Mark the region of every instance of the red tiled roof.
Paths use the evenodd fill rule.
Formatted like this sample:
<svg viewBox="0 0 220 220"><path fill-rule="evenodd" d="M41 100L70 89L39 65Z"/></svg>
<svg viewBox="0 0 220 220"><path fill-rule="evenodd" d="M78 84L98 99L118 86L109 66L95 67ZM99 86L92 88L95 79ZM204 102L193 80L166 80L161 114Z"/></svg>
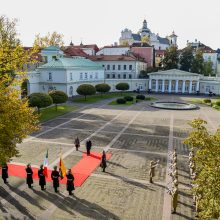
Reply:
<svg viewBox="0 0 220 220"><path fill-rule="evenodd" d="M78 56L85 57L89 56L79 47L75 46L70 46L65 49L64 50L65 55L68 56L72 57L73 56Z"/></svg>
<svg viewBox="0 0 220 220"><path fill-rule="evenodd" d="M88 58L93 61L135 61L138 59L133 56L119 55L99 55L97 56L89 56Z"/></svg>

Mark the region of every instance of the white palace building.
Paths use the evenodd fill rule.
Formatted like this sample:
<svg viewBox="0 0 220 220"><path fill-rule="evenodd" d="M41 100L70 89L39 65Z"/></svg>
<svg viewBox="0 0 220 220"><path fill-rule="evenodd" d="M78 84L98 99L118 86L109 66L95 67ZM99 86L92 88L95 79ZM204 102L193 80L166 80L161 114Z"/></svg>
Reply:
<svg viewBox="0 0 220 220"><path fill-rule="evenodd" d="M77 95L76 91L79 85L87 83L94 85L102 83L110 84L112 92L116 91L115 87L117 83L122 82L128 83L131 91L139 89L141 91L149 91L160 93L197 94L195 93L208 94L211 92L220 95L220 77L205 77L198 74L175 69L150 73L148 79L143 79L139 78L140 72L144 67L145 69L144 63L125 56L120 57L120 59L116 59L111 56L106 60L101 59L98 55L96 60L94 56L85 58L81 57L65 57L63 53L59 48L51 46L42 50L40 55L43 57L44 63L28 72L27 89L27 94L29 95L35 92L43 92L47 93L52 90L62 90L70 97Z"/></svg>

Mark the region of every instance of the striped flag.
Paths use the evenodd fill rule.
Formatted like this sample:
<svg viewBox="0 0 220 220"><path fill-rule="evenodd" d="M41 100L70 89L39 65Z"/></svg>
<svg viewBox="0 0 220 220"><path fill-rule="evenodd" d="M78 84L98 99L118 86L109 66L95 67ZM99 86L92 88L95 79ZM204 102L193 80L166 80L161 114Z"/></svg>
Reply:
<svg viewBox="0 0 220 220"><path fill-rule="evenodd" d="M48 171L47 173L48 169L48 149L46 155L46 156L44 160L44 168L43 172L44 176L48 177Z"/></svg>
<svg viewBox="0 0 220 220"><path fill-rule="evenodd" d="M60 161L59 165L61 178L62 180L66 175L66 169L64 165L64 163L62 157L60 157Z"/></svg>

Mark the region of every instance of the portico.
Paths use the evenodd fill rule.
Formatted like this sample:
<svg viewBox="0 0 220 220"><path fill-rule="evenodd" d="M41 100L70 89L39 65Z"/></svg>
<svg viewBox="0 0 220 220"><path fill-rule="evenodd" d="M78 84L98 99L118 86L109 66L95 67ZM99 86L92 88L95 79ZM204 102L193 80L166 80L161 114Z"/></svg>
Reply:
<svg viewBox="0 0 220 220"><path fill-rule="evenodd" d="M199 83L200 75L198 74L188 72L175 69L171 69L173 70L162 71L151 73L149 75L149 89L154 92L165 93L180 93L191 94L195 93L200 90L199 89Z"/></svg>

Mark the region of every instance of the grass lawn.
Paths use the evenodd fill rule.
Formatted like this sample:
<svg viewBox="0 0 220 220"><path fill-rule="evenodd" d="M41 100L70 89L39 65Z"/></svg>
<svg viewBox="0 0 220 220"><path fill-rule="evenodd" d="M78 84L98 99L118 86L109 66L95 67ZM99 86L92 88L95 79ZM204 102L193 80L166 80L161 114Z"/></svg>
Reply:
<svg viewBox="0 0 220 220"><path fill-rule="evenodd" d="M218 101L220 101L220 98L214 98L216 97L212 98L206 97L208 98L203 98L191 99L190 102L197 104L202 104L207 105L214 108L215 109L219 111L220 111L220 106L215 105L211 106L211 103L206 103L205 104L204 99L210 99L212 103L212 104Z"/></svg>
<svg viewBox="0 0 220 220"><path fill-rule="evenodd" d="M82 103L94 103L98 101L100 101L106 99L118 97L129 96L133 96L137 94L130 92L132 93L109 93L101 95L98 94L98 95L87 96L87 100L86 101L84 97L78 97L73 99L73 102Z"/></svg>
<svg viewBox="0 0 220 220"><path fill-rule="evenodd" d="M115 101L117 100L115 100L111 102L107 105L112 105L125 106L129 106L135 103L135 100L133 101L128 102L130 101L128 101L124 104L119 104Z"/></svg>
<svg viewBox="0 0 220 220"><path fill-rule="evenodd" d="M76 106L66 105L60 105L57 107L57 111L56 112L55 106L54 106L41 110L40 115L40 122L44 122L51 119L55 118L61 115L65 114L74 110L78 108Z"/></svg>
<svg viewBox="0 0 220 220"><path fill-rule="evenodd" d="M148 95L145 99L145 101L156 101L157 99L153 97L148 97Z"/></svg>

